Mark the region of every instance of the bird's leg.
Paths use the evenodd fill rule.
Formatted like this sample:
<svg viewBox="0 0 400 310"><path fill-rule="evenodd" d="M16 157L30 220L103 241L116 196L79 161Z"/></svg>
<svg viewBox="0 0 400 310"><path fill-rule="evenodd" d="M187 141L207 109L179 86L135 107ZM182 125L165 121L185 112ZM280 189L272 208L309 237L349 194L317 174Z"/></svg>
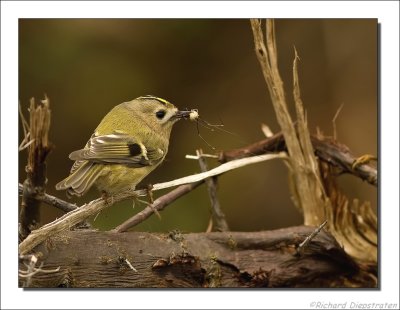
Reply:
<svg viewBox="0 0 400 310"><path fill-rule="evenodd" d="M112 205L113 203L113 195L110 196L105 190L102 190L101 193L101 197L107 205ZM110 204L108 200L108 199L110 198Z"/></svg>
<svg viewBox="0 0 400 310"><path fill-rule="evenodd" d="M149 201L146 201L138 198L138 196L134 197L133 200L133 206L134 208L135 204L136 201L144 204L152 209L154 213L158 216L159 219L161 219L161 216L157 209L154 206L154 200L152 190L153 187L150 183L145 189L147 193L147 196Z"/></svg>
<svg viewBox="0 0 400 310"><path fill-rule="evenodd" d="M153 192L152 193L153 186L152 184L148 184L147 187L147 195L149 199L151 205L152 204L154 203Z"/></svg>
<svg viewBox="0 0 400 310"><path fill-rule="evenodd" d="M107 206L109 205L108 200L109 196L107 192L104 190L102 190L101 193L101 198ZM101 211L99 211L95 216L93 220L94 223L99 215L100 215Z"/></svg>
<svg viewBox="0 0 400 310"><path fill-rule="evenodd" d="M148 206L150 207L160 220L161 220L161 216L157 209L155 208L154 207L154 202L153 191L152 193L153 186L152 184L148 184L147 187L147 196L149 200Z"/></svg>
<svg viewBox="0 0 400 310"><path fill-rule="evenodd" d="M107 206L109 206L113 204L113 195L110 196L109 193L104 190L102 190L101 193L101 197L104 201ZM101 211L97 213L93 221L96 221L97 218L102 211ZM110 203L109 201L110 198Z"/></svg>

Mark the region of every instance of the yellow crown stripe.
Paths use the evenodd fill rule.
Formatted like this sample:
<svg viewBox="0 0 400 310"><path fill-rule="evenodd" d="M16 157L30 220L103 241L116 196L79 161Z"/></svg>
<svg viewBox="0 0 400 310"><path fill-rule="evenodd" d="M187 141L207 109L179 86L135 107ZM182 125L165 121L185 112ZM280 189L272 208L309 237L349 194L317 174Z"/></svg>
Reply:
<svg viewBox="0 0 400 310"><path fill-rule="evenodd" d="M164 99L154 96L150 95L145 95L147 96L142 96L136 99L153 99L158 101L165 105L167 105L171 104L171 103Z"/></svg>

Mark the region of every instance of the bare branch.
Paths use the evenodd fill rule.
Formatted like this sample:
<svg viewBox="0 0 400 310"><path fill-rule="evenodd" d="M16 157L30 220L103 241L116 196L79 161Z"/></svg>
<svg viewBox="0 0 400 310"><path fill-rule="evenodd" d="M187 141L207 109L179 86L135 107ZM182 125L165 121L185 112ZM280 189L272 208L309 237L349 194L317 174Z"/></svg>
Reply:
<svg viewBox="0 0 400 310"><path fill-rule="evenodd" d="M324 221L321 225L316 228L302 243L300 243L296 250L298 255L302 255L301 254L306 246L312 241L312 239L316 237L316 236L323 228L328 222L326 221Z"/></svg>
<svg viewBox="0 0 400 310"><path fill-rule="evenodd" d="M218 175L222 174L229 171L252 164L278 158L285 158L287 157L286 153L282 153L276 154L266 154L252 157L244 158L225 163L213 169L206 172L201 173L192 175L174 180L173 181L156 184L153 187L153 191L172 187L184 184L193 183ZM144 191L139 191L140 195L144 195Z"/></svg>
<svg viewBox="0 0 400 310"><path fill-rule="evenodd" d="M182 185L173 190L165 195L162 196L157 199L150 205L120 225L116 227L113 231L118 232L124 232L142 222L151 216L156 211L154 210L160 211L162 210L171 203L180 197L188 193L203 183L205 181L199 181L199 182L188 184Z"/></svg>
<svg viewBox="0 0 400 310"><path fill-rule="evenodd" d="M333 139L336 140L337 140L337 135L336 120L340 113L344 105L345 104L341 104L337 111L336 112L332 120L333 132Z"/></svg>
<svg viewBox="0 0 400 310"><path fill-rule="evenodd" d="M27 137L29 134L29 125L22 111L21 105L19 101L18 109L19 107L19 113L23 129L24 133L24 137Z"/></svg>
<svg viewBox="0 0 400 310"><path fill-rule="evenodd" d="M220 206L219 201L217 197L217 181L216 177L212 177L214 178L209 178L205 180L207 187L208 192L211 203L212 220L214 231L229 231L229 227L227 221L226 223L225 215L222 210ZM201 156L203 153L201 149L197 150L197 154L201 171L206 172L208 168L205 158Z"/></svg>
<svg viewBox="0 0 400 310"><path fill-rule="evenodd" d="M78 208L78 206L65 201L54 196L45 193L41 193L43 194L36 196L36 199L47 204L55 207L65 212L69 212L77 208ZM19 194L22 195L23 191L23 186L20 182L18 188Z"/></svg>

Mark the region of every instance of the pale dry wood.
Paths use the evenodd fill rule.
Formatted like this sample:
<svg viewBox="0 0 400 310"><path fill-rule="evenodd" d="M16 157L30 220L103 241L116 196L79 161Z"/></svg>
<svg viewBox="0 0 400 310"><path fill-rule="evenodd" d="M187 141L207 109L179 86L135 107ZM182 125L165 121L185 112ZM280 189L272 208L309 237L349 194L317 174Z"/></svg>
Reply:
<svg viewBox="0 0 400 310"><path fill-rule="evenodd" d="M321 162L320 165L323 177L324 186L329 197L332 203L332 208L326 209L327 219L330 224L329 230L344 248L346 252L359 261L365 262L369 264L376 264L378 257L377 249L378 245L378 240L377 235L378 231L377 224L377 217L369 202L360 203L357 198L351 201L339 190L336 179L333 172L333 167Z"/></svg>
<svg viewBox="0 0 400 310"><path fill-rule="evenodd" d="M315 144L321 144L318 139L313 141L309 132L300 92L298 73L298 62L299 58L296 49L293 65L293 91L297 120L297 133L290 117L285 99L283 85L277 65L277 55L273 20L266 20L266 42L264 43L261 21L252 19L251 24L254 37L255 48L270 94L278 122L281 127L284 138L285 146L288 150L289 156L287 164L291 176L289 184L294 202L302 211L305 225L316 225L327 220L327 228L344 247L346 251L354 257L362 261L374 264L377 260L377 220L368 203L359 205L357 201L350 206L348 199L340 192L334 181L335 173L332 163L337 164L342 171L350 171L363 176L372 184L377 184L377 178L376 169L365 176L365 165L362 174L353 158L349 163L349 154L341 151L339 160L331 161L333 157L328 154L324 160L330 164L321 172L315 154L319 155ZM321 163L321 167L326 167Z"/></svg>
<svg viewBox="0 0 400 310"><path fill-rule="evenodd" d="M297 119L298 137L302 153L301 152L299 163L294 169L293 173L295 178L294 183L296 190L295 192L299 193L301 203L300 205L303 210L304 222L307 225L316 225L326 219L325 210L331 208L330 201L326 195L320 178L320 174L317 160L314 154L314 149L311 140L302 100L301 98L298 74L298 62L299 58L296 49L294 49L295 53L293 64L293 94L295 105ZM301 198L305 193L307 197L307 200L302 200ZM296 180L299 177L299 173L302 177L297 183ZM304 183L308 184L302 189Z"/></svg>
<svg viewBox="0 0 400 310"><path fill-rule="evenodd" d="M287 158L286 153L283 152L278 154L266 154L252 157L245 159L244 158L225 163L213 169L206 172L200 173L185 177L174 180L173 181L156 184L153 186L153 190L158 190L172 187L184 184L193 183L215 176L222 174L228 171L249 165L273 159L281 158Z"/></svg>
<svg viewBox="0 0 400 310"><path fill-rule="evenodd" d="M319 225L324 219L321 220L327 200L320 186L321 182L318 179L318 175L317 166L311 157L314 156L309 138L305 131L307 126L303 116L302 105L300 100L299 89L295 89L295 93L297 116L300 117L297 121L302 124L297 126L304 132L299 132L300 140L297 136L296 130L287 107L283 85L279 72L278 66L274 27L274 21L268 18L266 22L266 42L264 42L261 26L261 21L256 19L251 19L251 25L254 37L255 50L267 85L278 122L282 130L285 140L289 155L290 166L292 167L293 181L294 186L297 193L293 196L298 200L295 204L299 205L303 211L305 225Z"/></svg>
<svg viewBox="0 0 400 310"><path fill-rule="evenodd" d="M47 180L46 177L46 169L47 171L46 160L47 156L51 150L51 146L48 137L50 127L51 113L49 100L46 96L38 105L33 98L31 98L29 112L29 125L26 120L20 107L20 114L24 132L24 139L20 146L20 150L27 149L28 153L28 159L26 168L27 176L23 184L22 198L21 201L19 219L19 238L23 239L31 232L32 228L38 226L40 216L39 213L40 200L36 198L44 194Z"/></svg>

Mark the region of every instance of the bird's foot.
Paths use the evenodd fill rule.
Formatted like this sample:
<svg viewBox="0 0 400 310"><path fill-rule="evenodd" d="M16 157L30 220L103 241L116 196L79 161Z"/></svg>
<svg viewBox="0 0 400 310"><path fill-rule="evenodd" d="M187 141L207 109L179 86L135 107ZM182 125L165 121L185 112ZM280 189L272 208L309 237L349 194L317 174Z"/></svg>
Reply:
<svg viewBox="0 0 400 310"><path fill-rule="evenodd" d="M112 194L110 197L109 193L103 190L101 192L101 198L104 200L105 204L110 205L112 205L114 203L114 199Z"/></svg>

